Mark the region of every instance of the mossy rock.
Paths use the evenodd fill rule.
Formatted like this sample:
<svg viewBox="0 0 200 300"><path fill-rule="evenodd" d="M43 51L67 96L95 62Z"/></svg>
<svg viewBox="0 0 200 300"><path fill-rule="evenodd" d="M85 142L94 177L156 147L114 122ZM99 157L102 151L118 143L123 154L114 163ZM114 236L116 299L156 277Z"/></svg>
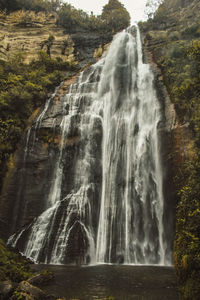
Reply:
<svg viewBox="0 0 200 300"><path fill-rule="evenodd" d="M25 258L20 255L20 254L13 250L8 250L4 242L0 239L0 281L10 280L14 282L21 282L19 281L25 280L34 275L33 274L33 273L30 266L30 262Z"/></svg>

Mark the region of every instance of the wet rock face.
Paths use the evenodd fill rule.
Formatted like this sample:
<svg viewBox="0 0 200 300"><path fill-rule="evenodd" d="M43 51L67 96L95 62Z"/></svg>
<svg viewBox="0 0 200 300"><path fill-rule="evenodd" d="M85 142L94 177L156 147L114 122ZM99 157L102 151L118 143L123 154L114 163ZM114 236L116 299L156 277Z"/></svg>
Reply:
<svg viewBox="0 0 200 300"><path fill-rule="evenodd" d="M74 43L74 54L78 61L80 61L80 66L84 66L88 61L92 63L93 63L97 60L94 57L94 52L100 45L103 46L108 43L112 41L112 35L110 34L100 34L84 32L73 34L71 35L72 39Z"/></svg>
<svg viewBox="0 0 200 300"><path fill-rule="evenodd" d="M9 181L6 191L2 197L2 202L1 217L9 226L9 230L7 233L9 234L27 224L31 223L35 217L45 209L45 204L52 178L52 174L55 164L55 158L58 151L57 146L45 144L38 138L38 140L34 147L34 150L30 150L26 158L23 148L19 150L16 160L16 168ZM24 149L27 147L24 143Z"/></svg>
<svg viewBox="0 0 200 300"><path fill-rule="evenodd" d="M28 224L29 224L48 207L48 200L50 196L52 182L56 176L55 172L57 159L59 156L61 147L63 148L61 161L59 162L63 167L61 183L62 187L61 196L63 199L71 191L74 185L74 177L79 175L74 173L77 157L84 153L84 149L87 145L87 139L81 136L80 128L81 124L81 114L84 114L85 106L89 105L91 99L87 95L90 91L92 83L99 79L98 75L91 75L91 84L82 88L80 97L72 100L73 103L65 103L64 97L69 91L69 85L73 82L72 80L64 82L54 95L47 102L47 106L41 109L35 121L29 131L15 157L15 168L11 173L7 184L1 199L1 205L0 216L2 236L6 239L10 234ZM94 163L92 167L93 176L96 186L100 185L101 179L101 166L100 159L101 153L102 132L101 123L98 119L94 124L93 135L90 137L95 141L92 147L93 156L96 156L98 164ZM62 125L63 117L69 115L70 105L78 108L78 112L70 117L66 136L62 136ZM95 193L92 197L98 199L100 194L100 189L97 187ZM75 84L71 93L76 92L77 85ZM84 77L92 70L86 70ZM94 192L88 190L88 195ZM96 223L96 213L93 218Z"/></svg>
<svg viewBox="0 0 200 300"><path fill-rule="evenodd" d="M177 118L174 106L171 102L169 95L163 81L163 77L161 71L155 61L152 54L147 46L143 43L143 58L146 63L151 63L151 68L154 75L154 84L161 109L162 113L164 117L159 125L159 136L161 151L161 158L163 174L163 183L164 205L164 210L163 219L165 226L165 233L164 231L165 240L172 241L164 246L168 249L165 252L169 254L168 259L173 251L173 243L175 231L175 215L177 200L176 187L174 179L177 171L175 167L175 162L173 157L175 152L174 143L174 139L177 129L179 132L179 127ZM181 148L178 149L181 151Z"/></svg>
<svg viewBox="0 0 200 300"><path fill-rule="evenodd" d="M166 125L160 124L160 131L159 135L161 143L161 154L163 173L163 194L165 195L163 220L166 225L165 228L165 239L172 242L164 244L167 250L166 253L170 255L173 251L173 243L175 236L175 215L177 200L176 188L174 178L176 174L174 168L174 161L172 157L172 153L174 152L173 143L173 138L174 132L177 127L177 120L175 111L174 106L171 102L165 86L164 86L161 75L157 68L154 68L155 78L155 84L159 101L164 112L165 118L164 123Z"/></svg>
<svg viewBox="0 0 200 300"><path fill-rule="evenodd" d="M69 263L73 262L78 265L84 264L85 262L85 260L84 259L87 254L88 245L87 242L87 238L85 234L84 230L81 225L77 220L70 233L66 250L66 257L64 258L63 263L69 264ZM86 258L86 263L89 263L90 261L89 255L87 259Z"/></svg>
<svg viewBox="0 0 200 300"><path fill-rule="evenodd" d="M83 73L79 77L69 89L68 82L63 82L52 97L48 100L45 106L38 114L32 126L28 131L23 143L16 155L15 167L9 179L2 198L1 217L2 224L6 224L7 231L4 236L6 238L21 229L20 237L15 246L23 251L29 238L34 234L33 242L42 225L46 228L46 240L44 237L42 249L33 249L38 261L50 262L53 255L59 256L59 250L63 247L62 243L66 243L65 238L69 239L69 245L64 245L68 248L70 255L65 256L62 252L62 263L86 263L85 259L89 262L90 258L86 253L91 246L88 239L96 234L98 219L102 176L101 159L102 125L99 117L89 113L88 108L91 104L93 99L93 94L96 90L101 68L96 67L94 71L92 67ZM55 236L62 241L55 249ZM68 238L63 235L64 228L70 233ZM48 224L42 221L44 212L48 220ZM87 228L91 228L96 233L90 233ZM41 215L37 224L36 218ZM29 251L33 248L30 244ZM36 237L40 240L40 234ZM84 178L87 172L88 177Z"/></svg>
<svg viewBox="0 0 200 300"><path fill-rule="evenodd" d="M153 61L152 54L147 47L144 46L144 57L147 62L151 62L152 70L155 78L154 82L156 89L158 98L161 105L161 108L165 117L159 127L159 134L161 149L161 153L163 172L163 192L165 196L163 220L166 225L164 234L167 241L169 240L173 233L173 239L171 239L171 243L165 245L168 253L172 252L174 247L173 243L175 236L176 218L175 213L178 199L177 190L177 178L181 178L184 171L184 167L185 159L190 157L191 153L191 149L194 149L194 140L193 135L189 127L189 123L180 124L175 110L174 105L171 101L165 85L164 85L162 73L155 61Z"/></svg>
<svg viewBox="0 0 200 300"><path fill-rule="evenodd" d="M175 99L174 87L178 81L178 72L185 75L184 71L178 71L174 78L174 82L169 80L170 76L169 65L164 63L170 58L175 69L185 65L190 64L185 57L181 54L176 53L176 48L179 43L183 43L183 47L187 48L191 40L198 37L197 27L199 16L200 2L197 0L166 0L161 6L152 22L147 22L143 29L144 49L146 50L144 54L146 60L151 62L154 67L155 81L156 88L160 102L165 112L167 126L169 130L164 130L161 139L164 176L164 189L165 199L164 220L166 224L166 235L170 236L171 232L175 232L175 219L173 214L171 214L172 208L175 212L177 200L179 200L177 193L182 184L179 178L183 178L185 162L191 154L191 148L195 153L194 146L194 138L189 128L190 117L179 108L182 101L181 97L179 100ZM174 102L177 108L177 118L173 105L165 99L169 98L163 83L165 82L172 101Z"/></svg>

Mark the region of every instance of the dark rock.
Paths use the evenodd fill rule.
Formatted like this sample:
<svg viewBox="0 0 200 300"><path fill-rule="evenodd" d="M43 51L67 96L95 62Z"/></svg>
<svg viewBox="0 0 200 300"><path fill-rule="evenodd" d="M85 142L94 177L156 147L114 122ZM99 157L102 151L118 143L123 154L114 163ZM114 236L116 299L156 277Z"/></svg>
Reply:
<svg viewBox="0 0 200 300"><path fill-rule="evenodd" d="M7 234L7 222L1 219L0 220L0 235L1 239L6 240Z"/></svg>
<svg viewBox="0 0 200 300"><path fill-rule="evenodd" d="M0 283L0 299L5 300L3 299L8 299L12 294L14 290L15 286L15 284L8 280L9 281L4 281Z"/></svg>
<svg viewBox="0 0 200 300"><path fill-rule="evenodd" d="M100 34L92 32L82 32L80 33L76 33L71 36L74 43L74 50L75 56L80 62L80 66L82 67L88 63L89 62L93 63L97 60L94 57L94 51L101 45L102 47L106 44L112 41L112 34Z"/></svg>
<svg viewBox="0 0 200 300"><path fill-rule="evenodd" d="M27 280L27 282L33 285L38 286L44 285L53 279L53 274L50 272L44 272L46 273L41 273L34 276Z"/></svg>
<svg viewBox="0 0 200 300"><path fill-rule="evenodd" d="M35 300L44 300L49 299L46 297L48 297L42 290L37 287L33 286L33 285L26 281L21 281L17 289L17 292L21 293L21 295L25 296L25 299L30 300L34 299ZM14 297L13 299L15 299Z"/></svg>
<svg viewBox="0 0 200 300"><path fill-rule="evenodd" d="M31 295L27 293L23 292L15 292L12 297L9 298L9 300L19 300L17 299L26 300L36 300L36 298L35 298Z"/></svg>

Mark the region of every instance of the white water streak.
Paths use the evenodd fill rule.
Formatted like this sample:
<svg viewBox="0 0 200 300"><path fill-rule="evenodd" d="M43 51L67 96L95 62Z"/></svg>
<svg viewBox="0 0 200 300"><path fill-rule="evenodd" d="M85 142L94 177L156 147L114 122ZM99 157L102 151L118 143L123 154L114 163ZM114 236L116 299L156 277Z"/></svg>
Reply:
<svg viewBox="0 0 200 300"><path fill-rule="evenodd" d="M158 101L153 86L153 75L150 70L150 66L142 63L142 50L139 32L138 29L136 40L127 32L119 34L111 46L105 62L99 86L99 95L104 103L104 111L103 126L104 130L103 145L103 176L102 197L99 226L97 240L97 262L113 262L121 259L126 263L143 263L148 264L153 263L164 264L165 260L163 241L163 205L162 176L160 159L157 127L161 118ZM121 174L125 177L124 182L117 181ZM152 235L158 240L155 246ZM123 74L124 70L129 74L131 78ZM120 84L124 92L120 96ZM114 237L116 232L118 236Z"/></svg>

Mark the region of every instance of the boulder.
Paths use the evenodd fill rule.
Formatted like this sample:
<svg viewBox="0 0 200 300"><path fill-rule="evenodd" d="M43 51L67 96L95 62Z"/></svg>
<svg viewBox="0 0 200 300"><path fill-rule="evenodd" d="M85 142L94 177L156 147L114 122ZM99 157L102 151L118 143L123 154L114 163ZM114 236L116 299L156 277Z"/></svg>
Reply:
<svg viewBox="0 0 200 300"><path fill-rule="evenodd" d="M35 300L45 300L47 299L47 295L40 289L39 288L34 286L28 282L26 281L21 281L17 289L18 292L22 294L26 294L27 295L25 299L30 300L34 299Z"/></svg>
<svg viewBox="0 0 200 300"><path fill-rule="evenodd" d="M44 285L48 282L53 279L53 274L50 272L43 272L45 273L41 273L34 276L27 280L28 283L35 286L39 286Z"/></svg>
<svg viewBox="0 0 200 300"><path fill-rule="evenodd" d="M11 296L15 287L14 283L10 282L12 281L6 280L8 281L4 281L0 283L0 300L7 299Z"/></svg>
<svg viewBox="0 0 200 300"><path fill-rule="evenodd" d="M31 295L27 293L23 292L16 292L12 295L13 296L8 299L11 300L16 300L20 299L25 300L36 300L36 298L35 298Z"/></svg>

